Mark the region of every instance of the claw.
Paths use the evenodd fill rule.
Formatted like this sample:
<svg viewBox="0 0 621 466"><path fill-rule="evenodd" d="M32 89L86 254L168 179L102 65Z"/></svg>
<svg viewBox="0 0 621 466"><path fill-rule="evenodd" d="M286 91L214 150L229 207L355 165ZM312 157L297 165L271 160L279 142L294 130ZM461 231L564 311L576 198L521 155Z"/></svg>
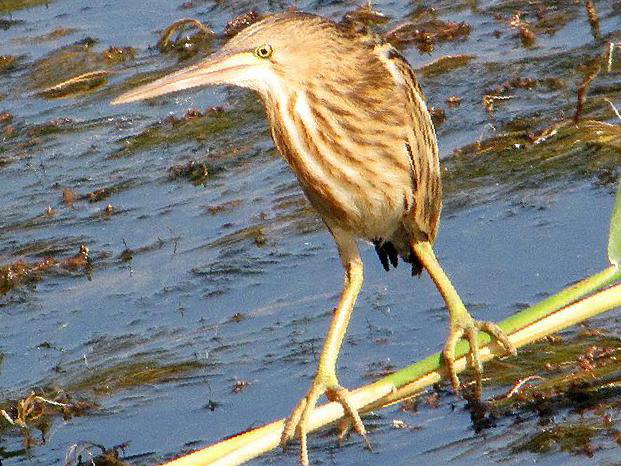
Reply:
<svg viewBox="0 0 621 466"><path fill-rule="evenodd" d="M502 329L495 324L491 322L483 321L475 321L475 325L478 329L483 331L487 333L494 339L502 346L504 347L507 353L513 356L517 355L517 351L515 347L511 342L508 337Z"/></svg>
<svg viewBox="0 0 621 466"><path fill-rule="evenodd" d="M300 463L304 466L309 466L308 454L307 437L310 417L320 396L325 393L329 400L339 402L342 406L346 416L339 422L339 433L337 439L342 442L351 427L363 437L366 447L371 450L370 444L367 438L366 431L358 412L351 402L349 395L349 391L338 385L331 387L326 387L320 383L315 382L311 387L308 393L298 404L286 422L281 437L280 444L283 449L286 449L286 444L296 433L300 440Z"/></svg>
<svg viewBox="0 0 621 466"><path fill-rule="evenodd" d="M349 391L342 387L337 387L333 392L335 396L333 401L338 401L343 407L346 415L351 419L354 428L356 432L360 435L366 440L366 430L358 412L352 404L349 398ZM332 400L332 396L328 398Z"/></svg>
<svg viewBox="0 0 621 466"><path fill-rule="evenodd" d="M482 393L482 376L483 370L479 355L478 330L475 326L466 329L465 334L470 346L470 350L468 354L469 364L474 370L475 374L474 379L475 379L474 394L475 398L480 398Z"/></svg>
<svg viewBox="0 0 621 466"><path fill-rule="evenodd" d="M338 423L338 428L337 441L339 446L341 446L343 442L351 430L352 424L351 420L347 417L343 417Z"/></svg>
<svg viewBox="0 0 621 466"><path fill-rule="evenodd" d="M469 364L475 369L477 386L476 391L480 392L482 373L479 354L477 335L477 330L485 331L511 354L516 354L516 350L502 330L493 323L474 320L467 310L458 294L436 258L432 245L429 241L412 240L411 247L413 252L427 271L443 298L448 308L450 319L450 333L443 350L443 355L454 391L458 396L460 391L460 384L455 368L455 345L464 334L470 345L470 352L467 358Z"/></svg>
<svg viewBox="0 0 621 466"><path fill-rule="evenodd" d="M456 395L460 397L461 387L454 365L455 359L455 347L459 339L464 335L464 328L457 327L452 329L446 342L443 351L443 355L451 381L451 384Z"/></svg>
<svg viewBox="0 0 621 466"><path fill-rule="evenodd" d="M304 397L298 404L286 422L282 434L281 433L280 445L283 450L286 450L287 442L293 438L294 432L296 427L299 423L304 409L307 401L307 397Z"/></svg>
<svg viewBox="0 0 621 466"><path fill-rule="evenodd" d="M503 331L495 324L492 322L469 320L459 322L452 327L450 333L443 350L443 355L455 394L461 397L461 385L455 367L455 348L458 340L464 337L469 343L470 349L466 356L468 361L468 365L473 368L475 375L475 386L474 390L475 397L480 398L482 391L482 365L480 359L480 355L478 339L478 331L485 331L492 339L497 341L508 353L515 356L516 350L514 346Z"/></svg>

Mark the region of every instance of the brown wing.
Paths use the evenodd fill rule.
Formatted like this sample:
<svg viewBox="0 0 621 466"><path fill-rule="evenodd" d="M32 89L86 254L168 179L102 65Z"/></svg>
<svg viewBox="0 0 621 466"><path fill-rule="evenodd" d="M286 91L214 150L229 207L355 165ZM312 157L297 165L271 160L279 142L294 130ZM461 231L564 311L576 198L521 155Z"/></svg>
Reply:
<svg viewBox="0 0 621 466"><path fill-rule="evenodd" d="M414 194L414 204L408 216L409 225L403 225L414 234L421 233L432 243L435 239L438 228L442 203L442 188L441 183L437 139L431 118L426 105L425 97L410 66L402 55L390 46L387 50L386 58L394 65L394 70L398 72L402 78L401 86L404 88L407 99L406 109L408 121L407 140L403 143L410 158L412 169L412 183Z"/></svg>

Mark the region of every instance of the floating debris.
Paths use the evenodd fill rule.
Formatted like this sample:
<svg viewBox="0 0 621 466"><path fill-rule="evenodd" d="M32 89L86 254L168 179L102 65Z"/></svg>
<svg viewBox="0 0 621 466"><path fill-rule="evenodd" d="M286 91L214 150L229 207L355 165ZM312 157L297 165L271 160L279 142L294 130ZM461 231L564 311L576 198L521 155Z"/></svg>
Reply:
<svg viewBox="0 0 621 466"><path fill-rule="evenodd" d="M50 98L61 98L71 96L73 96L94 90L104 85L107 81L110 72L103 70L99 70L97 71L89 72L69 79L53 86L39 91L36 93L41 97Z"/></svg>
<svg viewBox="0 0 621 466"><path fill-rule="evenodd" d="M230 320L234 322L238 323L248 318L248 317L246 314L239 312L233 315Z"/></svg>
<svg viewBox="0 0 621 466"><path fill-rule="evenodd" d="M369 26L374 25L384 24L390 21L390 18L381 12L373 8L370 1L354 10L346 13L341 20L341 24L347 25L360 24Z"/></svg>
<svg viewBox="0 0 621 466"><path fill-rule="evenodd" d="M123 262L129 262L133 260L134 252L132 249L126 247L121 253L120 252L119 259Z"/></svg>
<svg viewBox="0 0 621 466"><path fill-rule="evenodd" d="M556 135L558 131L559 127L561 127L562 123L554 124L540 131L528 134L528 139L534 144L539 144L544 142L548 139Z"/></svg>
<svg viewBox="0 0 621 466"><path fill-rule="evenodd" d="M65 28L61 27L57 28L46 34L30 37L18 38L12 39L12 42L20 44L38 44L47 42L57 40L61 38L75 33L80 30L73 28Z"/></svg>
<svg viewBox="0 0 621 466"><path fill-rule="evenodd" d="M181 119L173 115L163 119L160 123L154 124L138 134L122 139L121 142L123 147L118 151L117 156L121 156L132 153L138 150L143 150L166 144L185 143L189 140L207 140L216 134L238 126L253 116L254 108L247 108L237 111L224 111L218 107L213 107L203 114L199 115L192 112Z"/></svg>
<svg viewBox="0 0 621 466"><path fill-rule="evenodd" d="M83 377L68 385L71 390L77 392L92 392L98 394L109 394L147 384L161 384L175 380L182 374L196 371L206 366L203 362L194 360L166 363L156 360L144 359L136 357L134 360L118 362L110 366L99 368L93 368Z"/></svg>
<svg viewBox="0 0 621 466"><path fill-rule="evenodd" d="M529 26L521 25L519 28L519 34L521 41L524 46L528 48L533 47L536 41L536 35L533 31Z"/></svg>
<svg viewBox="0 0 621 466"><path fill-rule="evenodd" d="M65 130L71 130L74 126L74 121L70 118L65 117L63 118L59 118L43 123L31 126L27 129L26 134L31 140L31 144L37 138L43 136L58 133Z"/></svg>
<svg viewBox="0 0 621 466"><path fill-rule="evenodd" d="M65 205L72 206L75 201L76 201L77 197L76 192L72 189L67 187L63 189L63 202Z"/></svg>
<svg viewBox="0 0 621 466"><path fill-rule="evenodd" d="M228 38L232 37L239 33L242 30L254 23L260 20L263 17L254 10L251 10L236 17L227 23L224 30L224 36Z"/></svg>
<svg viewBox="0 0 621 466"><path fill-rule="evenodd" d="M517 380L505 396L504 399L508 399L518 394L523 390L531 386L533 381L541 381L546 380L542 377L537 375L532 375L522 379Z"/></svg>
<svg viewBox="0 0 621 466"><path fill-rule="evenodd" d="M586 100L586 96L590 85L593 80L598 75L601 70L601 65L600 60L596 60L596 62L591 67L591 69L583 80L577 91L577 100L576 111L573 118L574 123L577 123L580 119L581 115L583 111Z"/></svg>
<svg viewBox="0 0 621 466"><path fill-rule="evenodd" d="M117 192L123 189L127 186L127 183L119 183L119 184L107 187L99 188L85 194L80 194L71 188L67 187L63 189L63 203L68 206L72 206L76 201L86 200L90 203L96 203L108 198Z"/></svg>
<svg viewBox="0 0 621 466"><path fill-rule="evenodd" d="M213 412L214 411L220 406L220 405L221 404L216 401L210 399L206 405L203 407L206 409Z"/></svg>
<svg viewBox="0 0 621 466"><path fill-rule="evenodd" d="M569 423L565 425L556 425L549 427L545 427L525 441L515 445L513 448L513 453L525 452L526 451L534 453L549 453L553 451L559 451L592 457L594 452L594 447L592 443L596 436L601 433L601 429L582 423Z"/></svg>
<svg viewBox="0 0 621 466"><path fill-rule="evenodd" d="M463 40L470 34L471 26L464 22L459 23L439 20L435 19L421 23L406 22L399 25L384 34L384 38L389 42L397 47L412 44L416 46L421 53L432 53L435 43L448 41Z"/></svg>
<svg viewBox="0 0 621 466"><path fill-rule="evenodd" d="M66 421L76 416L81 416L99 407L96 403L83 399L74 400L68 393L61 389L34 390L27 396L18 400L8 400L0 403L0 415L8 425L19 428L26 448L30 448L39 443L32 436L31 431L35 429L40 430L42 437L41 443L45 443L45 437L51 426L54 418L60 416Z"/></svg>
<svg viewBox="0 0 621 466"><path fill-rule="evenodd" d="M157 49L162 53L175 52L178 54L180 60L185 60L197 54L198 52L207 48L215 34L211 28L198 20L190 18L185 18L174 22L163 31L156 45ZM193 28L198 30L192 34L186 33Z"/></svg>
<svg viewBox="0 0 621 466"><path fill-rule="evenodd" d="M221 204L208 206L206 209L209 214L214 215L223 212L227 212L235 209L239 207L242 203L242 199L235 199L237 200L228 201Z"/></svg>
<svg viewBox="0 0 621 466"><path fill-rule="evenodd" d="M446 103L451 107L458 107L461 103L461 97L457 96L450 96L446 99Z"/></svg>
<svg viewBox="0 0 621 466"><path fill-rule="evenodd" d="M65 466L128 466L129 463L123 462L120 457L121 453L125 453L126 448L130 445L128 441L108 449L101 445L90 442L81 442L72 445L68 450L65 456ZM95 448L101 450L100 454L96 455L92 452Z"/></svg>
<svg viewBox="0 0 621 466"><path fill-rule="evenodd" d="M409 424L402 420L397 419L393 419L391 423L391 425L394 429L407 430L413 432L421 430L421 426L414 426Z"/></svg>
<svg viewBox="0 0 621 466"><path fill-rule="evenodd" d="M142 246L135 248L130 248L125 240L123 240L124 250L119 254L118 259L124 262L128 262L132 260L135 255L158 250L162 249L165 245L172 242L176 248L176 242L178 241L179 237L173 237L166 240L159 238L152 242Z"/></svg>
<svg viewBox="0 0 621 466"><path fill-rule="evenodd" d="M55 267L70 270L80 268L84 269L86 272L90 272L91 266L89 259L89 250L87 246L81 244L79 252L76 255L66 259L61 260L57 260L51 257L46 257L35 263L30 263L20 260L10 264L0 266L0 295L3 295L20 284L35 281L40 278L42 273L47 271Z"/></svg>
<svg viewBox="0 0 621 466"><path fill-rule="evenodd" d="M468 65L475 57L471 55L445 55L425 65L418 70L423 76L430 77L445 73L459 68Z"/></svg>
<svg viewBox="0 0 621 466"><path fill-rule="evenodd" d="M47 269L56 264L56 261L50 258L43 258L40 262L33 264L27 264L21 261L16 262L8 265L0 266L0 295L5 294L20 283L26 282L35 279L36 274Z"/></svg>
<svg viewBox="0 0 621 466"><path fill-rule="evenodd" d="M513 29L517 29L519 37L523 46L527 48L532 48L535 44L537 36L532 25L522 19L521 12L516 12L506 23Z"/></svg>
<svg viewBox="0 0 621 466"><path fill-rule="evenodd" d="M530 77L520 77L518 76L504 82L490 89L485 89L482 101L485 108L488 113L493 113L495 109L495 103L513 99L517 97L513 95L505 95L509 92L516 89L520 89L531 90L535 88L540 84L537 79ZM564 82L559 83L553 79L544 80L544 83L549 87L557 88L559 87L563 89Z"/></svg>
<svg viewBox="0 0 621 466"><path fill-rule="evenodd" d="M169 177L172 180L179 178L185 178L195 183L204 183L209 178L209 169L205 162L199 162L195 160L191 160L186 163L181 165L176 165L168 169Z"/></svg>
<svg viewBox="0 0 621 466"><path fill-rule="evenodd" d="M605 98L604 99L610 106L613 112L617 118L621 123L621 115L620 113L615 106L609 99Z"/></svg>
<svg viewBox="0 0 621 466"><path fill-rule="evenodd" d="M111 196L112 193L111 193L110 189L106 188L101 188L87 194L86 196L91 203L98 202Z"/></svg>
<svg viewBox="0 0 621 466"><path fill-rule="evenodd" d="M14 26L23 24L25 20L10 19L0 18L0 29L5 30L7 30ZM1 5L0 7L0 12L1 10Z"/></svg>
<svg viewBox="0 0 621 466"><path fill-rule="evenodd" d="M585 0L585 7L587 14L592 33L593 37L597 40L600 36L600 22L598 13L593 0Z"/></svg>
<svg viewBox="0 0 621 466"><path fill-rule="evenodd" d="M81 245L78 254L70 258L64 260L59 263L61 267L69 269L83 268L86 270L90 269L91 266L89 258L89 248L85 245Z"/></svg>
<svg viewBox="0 0 621 466"><path fill-rule="evenodd" d="M265 230L262 228L258 228L254 237L254 242L257 247L262 247L266 245L267 241L266 235L265 234Z"/></svg>
<svg viewBox="0 0 621 466"><path fill-rule="evenodd" d="M445 110L441 108L437 108L433 106L428 106L428 110L431 116L433 123L437 126L443 124L446 119L446 117Z"/></svg>
<svg viewBox="0 0 621 466"><path fill-rule="evenodd" d="M239 380L235 382L233 387L231 391L233 392L231 393L239 393L247 388L250 384L250 382L245 380Z"/></svg>
<svg viewBox="0 0 621 466"><path fill-rule="evenodd" d="M120 63L124 63L129 60L135 60L135 49L131 47L120 47L110 46L103 54L105 60L107 64L111 65L115 65Z"/></svg>
<svg viewBox="0 0 621 466"><path fill-rule="evenodd" d="M18 133L17 129L14 126L10 125L6 125L2 130L3 141L4 140L5 140L16 137Z"/></svg>
<svg viewBox="0 0 621 466"><path fill-rule="evenodd" d="M483 97L482 101L485 108L488 113L493 113L495 108L495 103L498 101L504 101L509 100L515 98L515 96L505 96L485 94Z"/></svg>
<svg viewBox="0 0 621 466"><path fill-rule="evenodd" d="M13 120L13 116L10 112L6 111L0 113L0 125L6 125L12 122Z"/></svg>
<svg viewBox="0 0 621 466"><path fill-rule="evenodd" d="M31 8L35 6L41 5L45 5L49 4L53 0L2 0L0 3L0 14L6 14L18 10Z"/></svg>
<svg viewBox="0 0 621 466"><path fill-rule="evenodd" d="M38 96L51 99L75 96L90 92L100 88L106 83L112 71L108 69L119 63L134 59L135 53L131 47L109 47L106 51L99 52L94 50L94 45L98 42L90 37L85 39L73 45L61 47L45 57L36 61L32 67L28 87Z"/></svg>
<svg viewBox="0 0 621 466"><path fill-rule="evenodd" d="M11 69L14 68L15 65L17 61L17 57L16 56L8 55L0 55L0 73Z"/></svg>

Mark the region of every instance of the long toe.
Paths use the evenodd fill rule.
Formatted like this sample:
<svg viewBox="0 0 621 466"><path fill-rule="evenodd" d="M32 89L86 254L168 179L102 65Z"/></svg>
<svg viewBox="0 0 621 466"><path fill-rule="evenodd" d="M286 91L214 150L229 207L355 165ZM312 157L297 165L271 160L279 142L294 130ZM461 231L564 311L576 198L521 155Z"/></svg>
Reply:
<svg viewBox="0 0 621 466"><path fill-rule="evenodd" d="M297 435L300 441L300 463L304 466L309 464L308 456L307 435L310 429L310 418L320 396L324 394L331 400L338 402L343 406L345 416L339 424L340 430L338 437L339 441L343 438L351 426L358 433L363 437L366 446L371 449L370 445L367 438L366 431L359 414L351 401L349 391L338 385L330 387L325 387L320 383L314 382L306 396L302 398L285 423L280 443L285 450L287 442Z"/></svg>
<svg viewBox="0 0 621 466"><path fill-rule="evenodd" d="M518 353L515 347L511 342L506 334L499 326L492 322L486 321L475 321L475 324L478 329L487 333L492 339L497 341L502 347L504 347L507 353L514 356Z"/></svg>
<svg viewBox="0 0 621 466"><path fill-rule="evenodd" d="M451 329L443 350L443 359L444 359L454 392L458 396L460 395L461 387L459 378L455 366L455 348L457 343L464 333L464 328L457 326L451 326Z"/></svg>
<svg viewBox="0 0 621 466"><path fill-rule="evenodd" d="M326 394L330 400L339 402L343 407L346 417L343 419L349 419L350 424L359 435L363 438L366 447L370 450L372 450L370 443L368 439L366 430L359 414L350 399L350 392L346 389L340 386L336 388L328 390ZM339 442L344 436L340 431L338 436Z"/></svg>
<svg viewBox="0 0 621 466"><path fill-rule="evenodd" d="M476 399L480 399L482 392L482 380L483 368L480 359L478 337L478 329L474 326L466 329L465 334L470 346L469 352L467 355L469 364L474 370L475 381L474 396Z"/></svg>
<svg viewBox="0 0 621 466"><path fill-rule="evenodd" d="M284 428L282 434L281 433L280 445L283 450L286 450L287 443L294 437L296 428L299 423L307 403L307 397L303 397L293 411L289 418L286 420Z"/></svg>
<svg viewBox="0 0 621 466"><path fill-rule="evenodd" d="M300 441L300 464L303 466L308 466L309 462L308 458L307 435L309 430L310 416L316 405L319 397L326 391L320 384L313 383L307 395L302 398L286 422L281 437L281 448L286 449L287 442L297 434Z"/></svg>
<svg viewBox="0 0 621 466"><path fill-rule="evenodd" d="M516 350L506 334L495 323L484 321L476 321L469 318L457 320L452 323L450 332L443 350L443 355L454 391L459 397L461 387L455 366L455 350L458 340L463 337L468 341L470 349L466 356L469 366L473 368L475 380L475 397L480 398L482 390L482 373L483 371L480 356L478 337L479 331L483 331L506 350L508 354L516 355Z"/></svg>

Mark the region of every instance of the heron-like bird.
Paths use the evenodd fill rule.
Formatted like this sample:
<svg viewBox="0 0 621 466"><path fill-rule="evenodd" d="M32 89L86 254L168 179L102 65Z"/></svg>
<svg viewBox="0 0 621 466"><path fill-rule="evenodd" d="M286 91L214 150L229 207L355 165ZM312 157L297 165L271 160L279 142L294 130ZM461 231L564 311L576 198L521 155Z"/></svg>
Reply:
<svg viewBox="0 0 621 466"><path fill-rule="evenodd" d="M513 345L495 324L473 319L438 262L432 248L438 229L442 200L437 140L424 95L409 64L397 50L377 37L354 27L335 23L319 16L298 12L269 15L241 31L217 52L200 62L119 96L112 103L126 103L199 86L222 84L234 85L255 90L263 101L276 147L291 167L309 201L319 213L334 239L345 271L343 289L324 343L314 381L286 422L281 439L282 447L297 434L301 441L301 464L308 464L306 435L310 415L321 395L340 403L356 431L366 439L365 429L358 413L349 400L349 392L340 385L336 373L336 362L354 305L363 283L363 265L358 248L358 239L372 242L384 268L396 267L399 259L411 264L413 275L426 270L444 299L450 316L450 329L443 353L453 388L458 393L461 386L454 367L456 342L464 336L470 344L469 359L474 369L479 393L482 372L477 342L478 330L485 331L510 353L516 353Z"/></svg>

